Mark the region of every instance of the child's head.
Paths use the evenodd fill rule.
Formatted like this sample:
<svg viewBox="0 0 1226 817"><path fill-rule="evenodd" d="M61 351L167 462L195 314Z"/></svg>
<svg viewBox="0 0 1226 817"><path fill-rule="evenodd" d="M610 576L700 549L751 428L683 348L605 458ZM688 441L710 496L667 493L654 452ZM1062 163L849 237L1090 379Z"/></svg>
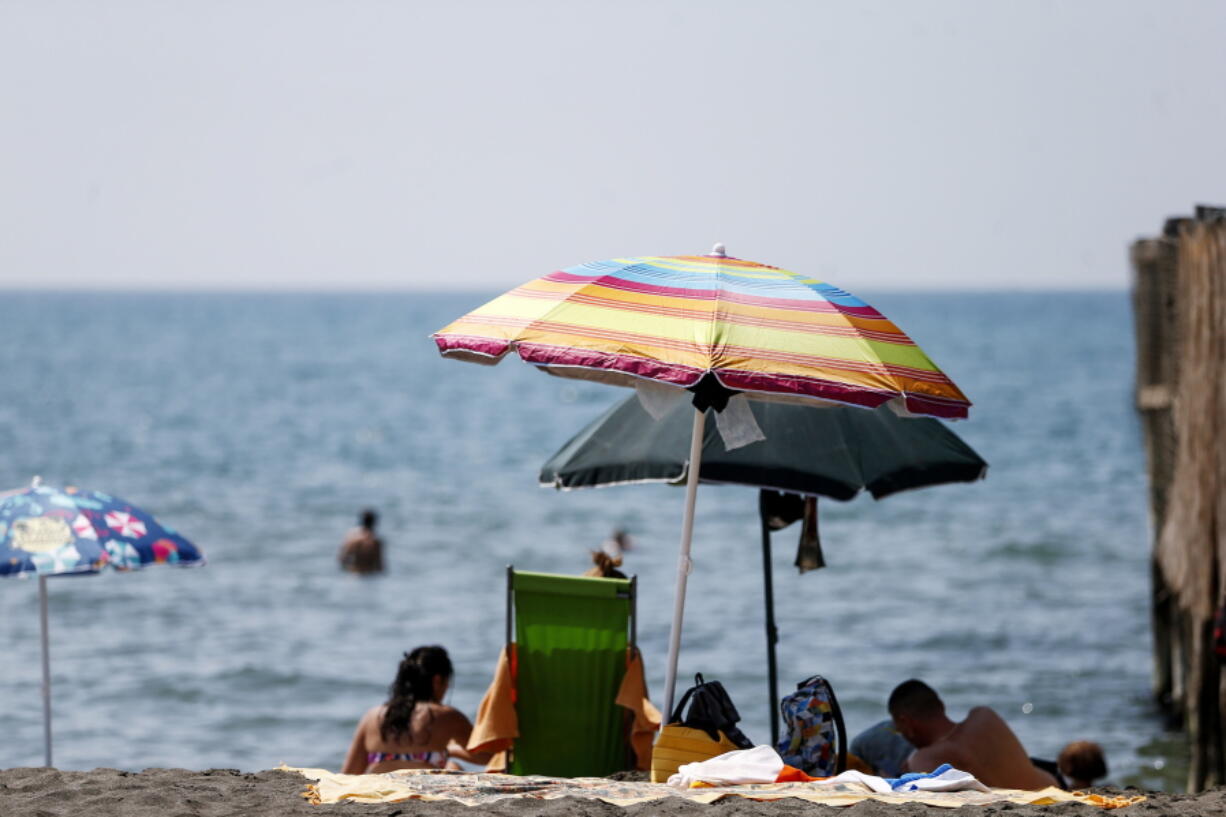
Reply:
<svg viewBox="0 0 1226 817"><path fill-rule="evenodd" d="M1107 774L1107 767L1102 749L1098 744L1088 741L1075 741L1064 747L1059 756L1058 769L1072 788L1085 788L1091 786L1094 780L1103 777Z"/></svg>

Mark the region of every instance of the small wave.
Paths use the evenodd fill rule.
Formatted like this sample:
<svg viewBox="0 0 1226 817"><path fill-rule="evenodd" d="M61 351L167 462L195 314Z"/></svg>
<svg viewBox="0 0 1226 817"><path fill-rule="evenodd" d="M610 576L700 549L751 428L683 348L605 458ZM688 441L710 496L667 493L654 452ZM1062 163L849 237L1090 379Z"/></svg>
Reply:
<svg viewBox="0 0 1226 817"><path fill-rule="evenodd" d="M936 650L957 654L971 652L1002 650L1008 647L1010 639L1007 633L942 633L934 634L910 644L912 648L920 652Z"/></svg>
<svg viewBox="0 0 1226 817"><path fill-rule="evenodd" d="M1069 545L1047 540L1027 541L1010 540L989 550L987 554L987 558L998 558L1033 562L1041 564L1054 564L1069 558Z"/></svg>
<svg viewBox="0 0 1226 817"><path fill-rule="evenodd" d="M297 694L327 695L342 691L351 692L354 684L351 679L333 677L305 672L246 664L240 667L229 669L211 675L202 682L210 688L221 688L236 692L260 692L272 690L292 690Z"/></svg>

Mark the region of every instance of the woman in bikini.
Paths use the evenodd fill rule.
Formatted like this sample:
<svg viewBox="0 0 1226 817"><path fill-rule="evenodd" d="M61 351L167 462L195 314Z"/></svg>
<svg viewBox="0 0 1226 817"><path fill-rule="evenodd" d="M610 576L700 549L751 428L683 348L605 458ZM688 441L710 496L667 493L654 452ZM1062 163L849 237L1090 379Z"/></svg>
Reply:
<svg viewBox="0 0 1226 817"><path fill-rule="evenodd" d="M342 769L344 774L380 773L400 769L460 769L450 758L454 757L476 764L483 764L489 761L488 753L470 753L465 747L473 726L464 714L442 702L451 681L453 668L445 650L439 646L422 646L404 655L386 703L368 710L360 719Z"/></svg>

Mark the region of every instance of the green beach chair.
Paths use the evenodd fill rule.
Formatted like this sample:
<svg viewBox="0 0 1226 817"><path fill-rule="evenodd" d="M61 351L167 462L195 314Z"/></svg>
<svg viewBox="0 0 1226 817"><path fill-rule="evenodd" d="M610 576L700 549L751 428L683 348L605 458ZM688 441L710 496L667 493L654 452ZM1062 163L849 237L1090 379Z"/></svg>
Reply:
<svg viewBox="0 0 1226 817"><path fill-rule="evenodd" d="M635 649L635 579L590 578L517 571L508 566L506 639L510 650L514 633L516 712L519 734L509 752L507 769L510 773L568 777L601 776L634 767L627 738L627 711L614 702L626 671L628 650Z"/></svg>

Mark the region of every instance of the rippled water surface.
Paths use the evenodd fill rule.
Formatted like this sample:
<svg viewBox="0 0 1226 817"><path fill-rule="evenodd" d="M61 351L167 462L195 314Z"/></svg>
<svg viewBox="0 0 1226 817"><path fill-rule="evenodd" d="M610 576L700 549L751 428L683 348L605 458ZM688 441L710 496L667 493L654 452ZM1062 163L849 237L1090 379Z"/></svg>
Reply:
<svg viewBox="0 0 1226 817"><path fill-rule="evenodd" d="M34 476L113 492L149 509L206 550L208 567L51 580L55 763L63 768L339 766L358 714L381 699L402 651L421 643L443 642L458 667L452 703L474 713L503 639L505 566L578 574L588 553L616 524L628 527L639 543L625 566L640 577L640 638L653 690L661 697L683 492L661 485L560 493L536 486L537 468L574 432L626 391L543 376L514 358L494 369L441 360L427 334L486 299L475 295L200 295L7 293L0 301L0 481L8 488ZM972 419L953 427L992 464L986 481L821 506L827 569L800 576L792 567L796 530L776 534L774 561L782 684L820 672L832 680L854 731L884 716L884 699L897 681L922 676L942 693L955 718L979 703L1005 714L1033 754L1053 757L1067 740L1089 737L1105 745L1113 778L1155 784L1170 747L1150 706L1146 494L1140 437L1132 406L1131 316L1126 294L881 294L867 298L915 338L973 399ZM761 552L754 490L703 486L700 493L680 672L722 679L743 713L745 732L762 743L768 739ZM36 581L0 580L0 766L37 765L43 760ZM335 548L364 505L380 509L391 569L367 580L337 573Z"/></svg>

